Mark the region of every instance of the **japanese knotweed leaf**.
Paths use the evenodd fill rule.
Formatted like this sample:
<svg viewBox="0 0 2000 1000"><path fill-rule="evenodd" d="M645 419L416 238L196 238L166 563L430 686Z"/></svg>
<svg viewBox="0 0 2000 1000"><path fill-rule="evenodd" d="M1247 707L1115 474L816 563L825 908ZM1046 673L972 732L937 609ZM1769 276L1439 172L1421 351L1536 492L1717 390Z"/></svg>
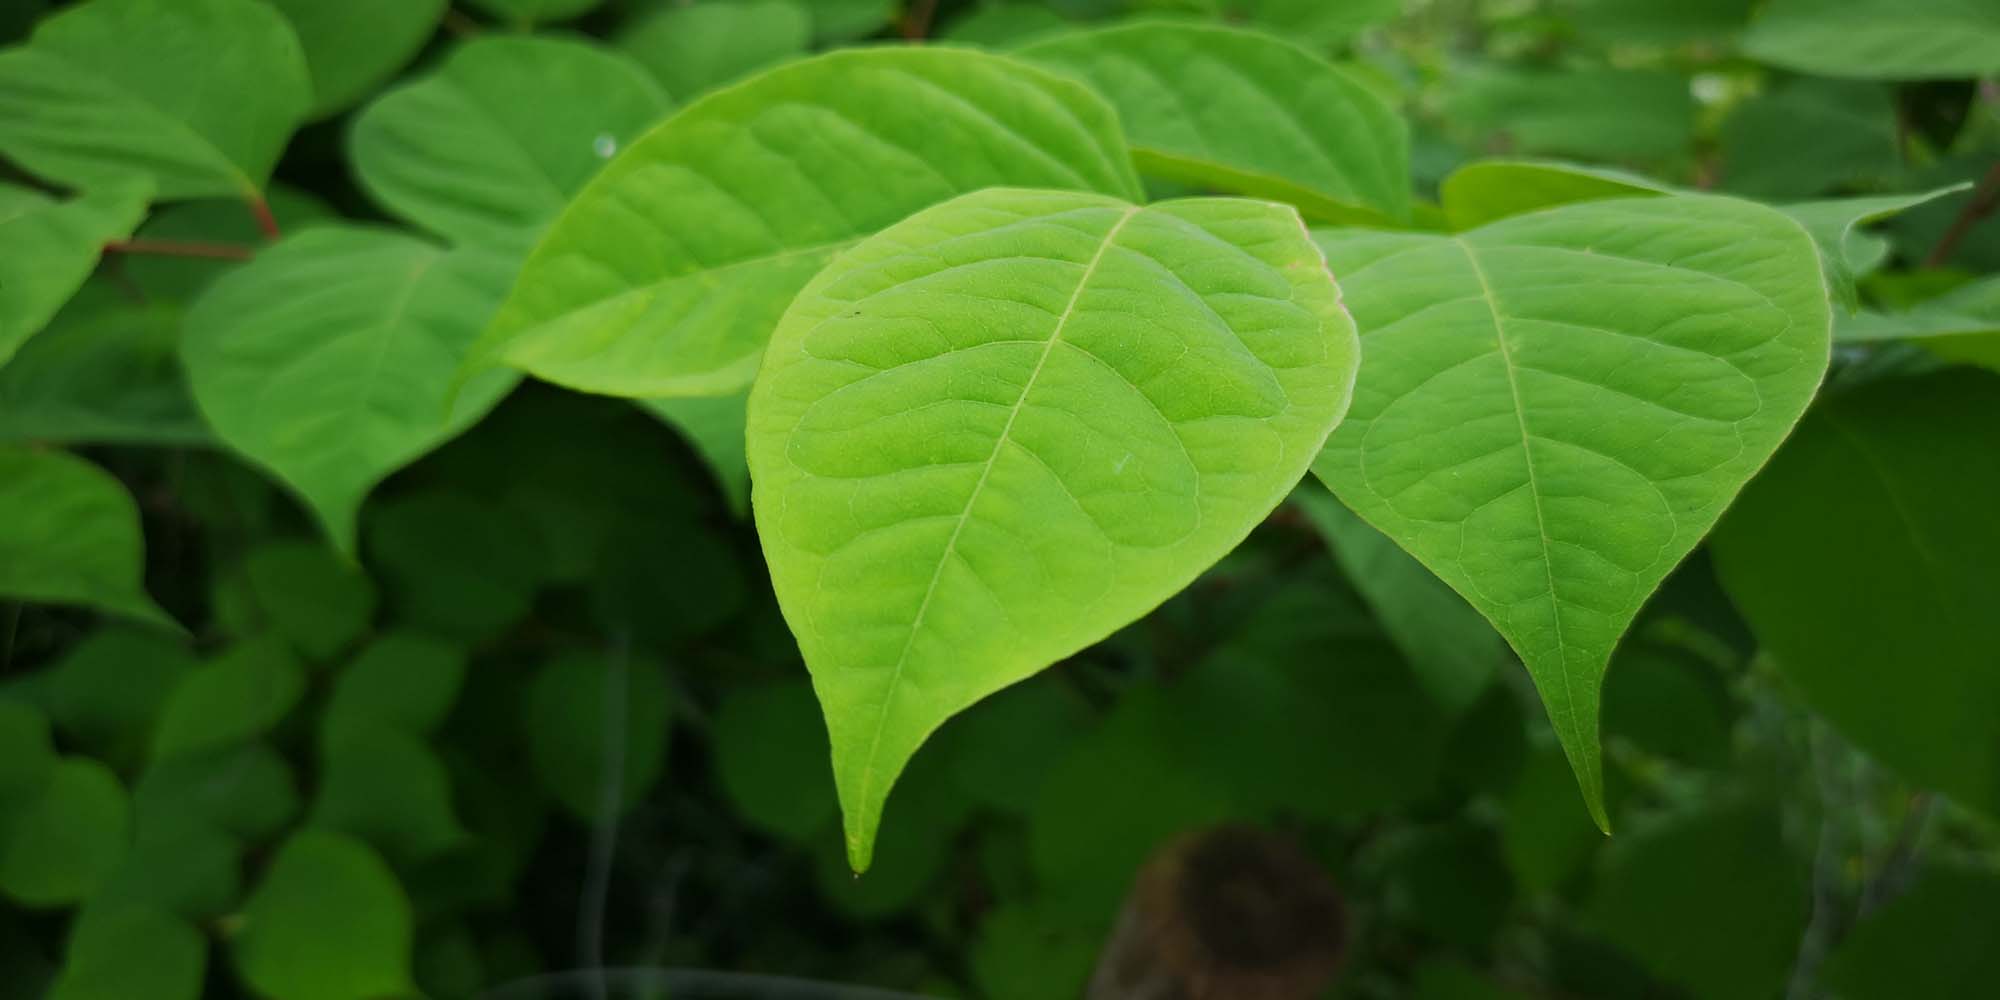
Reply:
<svg viewBox="0 0 2000 1000"><path fill-rule="evenodd" d="M502 294L514 265L505 256L474 247L447 251L405 235L380 229L316 227L288 238L213 284L187 313L182 354L196 401L218 437L283 480L308 502L337 548L354 554L356 513L368 492L383 477L470 426L513 386L512 373L488 372L471 380L448 405L459 360Z"/></svg>
<svg viewBox="0 0 2000 1000"><path fill-rule="evenodd" d="M95 267L106 242L130 235L145 213L146 198L143 186L122 185L113 190L86 193L70 201L58 202L28 188L0 183L0 245L7 249L0 257L0 366L4 366L30 337L43 330L66 302L77 293Z"/></svg>
<svg viewBox="0 0 2000 1000"><path fill-rule="evenodd" d="M135 175L151 178L162 199L252 196L263 188L291 131L306 116L312 92L299 42L281 13L258 0L90 0L43 20L26 44L0 52L0 155L49 180L84 189Z"/></svg>
<svg viewBox="0 0 2000 1000"><path fill-rule="evenodd" d="M668 112L668 96L634 63L615 52L580 41L539 38L488 37L458 47L435 74L390 92L373 102L355 122L349 145L359 181L387 209L453 242L525 246L532 231L554 218L609 156Z"/></svg>
<svg viewBox="0 0 2000 1000"><path fill-rule="evenodd" d="M1321 257L1289 207L1230 198L1177 201L1141 208L1095 194L999 189L966 196L902 222L840 257L802 291L780 325L751 396L748 440L755 517L780 604L800 644L827 718L852 867L867 868L888 788L926 737L955 712L1093 643L1157 606L1231 549L1292 489L1347 406L1356 367L1356 333Z"/></svg>
<svg viewBox="0 0 2000 1000"><path fill-rule="evenodd" d="M142 584L145 552L138 507L121 482L95 465L67 453L0 444L0 597L12 600L91 606L119 616L172 628L179 626L149 598Z"/></svg>
<svg viewBox="0 0 2000 1000"><path fill-rule="evenodd" d="M1469 229L1516 215L1570 203L1630 197L1650 197L1671 190L1647 178L1613 169L1549 160L1521 159L1497 159L1474 162L1458 169L1443 180L1439 192L1442 209L1453 230Z"/></svg>
<svg viewBox="0 0 2000 1000"><path fill-rule="evenodd" d="M417 55L436 30L447 8L447 0L344 0L338 4L320 0L264 0L282 11L294 30L301 47L313 88L312 117L319 118L340 111L359 100Z"/></svg>
<svg viewBox="0 0 2000 1000"><path fill-rule="evenodd" d="M1883 313L1869 312L1837 317L1835 336L1841 342L1908 340L1948 359L2000 372L2000 275L1971 282L1905 311Z"/></svg>
<svg viewBox="0 0 2000 1000"><path fill-rule="evenodd" d="M1646 598L1694 546L1797 421L1828 365L1830 314L1814 244L1799 226L1775 211L1740 201L1703 196L1666 196L1581 203L1515 217L1456 236L1332 231L1320 237L1364 336L1365 359L1353 410L1313 468L1350 508L1405 547L1491 619L1528 666L1599 826L1606 826L1598 737L1599 689L1612 650Z"/></svg>
<svg viewBox="0 0 2000 1000"><path fill-rule="evenodd" d="M1827 199L1781 205L1779 209L1800 223L1817 242L1831 295L1851 313L1859 303L1856 281L1887 258L1886 242L1861 230L1866 224L1880 221L1927 203L1969 190L1970 185L1964 183L1918 193Z"/></svg>
<svg viewBox="0 0 2000 1000"><path fill-rule="evenodd" d="M629 22L615 37L615 45L635 60L677 99L686 100L764 68L805 54L811 41L812 21L808 10L792 0L745 0L741 2L657 6Z"/></svg>
<svg viewBox="0 0 2000 1000"><path fill-rule="evenodd" d="M1980 76L2000 72L2000 5L1988 0L1774 0L1765 5L1742 38L1744 51L1754 58L1811 75L1895 80L1944 79Z"/></svg>
<svg viewBox="0 0 2000 1000"><path fill-rule="evenodd" d="M693 103L635 142L602 170L558 218L530 257L469 367L503 362L569 388L625 396L725 395L748 386L770 332L796 293L836 252L921 209L977 189L1011 184L1136 196L1138 188L1113 109L1081 85L1020 62L967 50L876 48L844 51L782 66Z"/></svg>
<svg viewBox="0 0 2000 1000"><path fill-rule="evenodd" d="M1406 217L1410 208L1407 127L1386 103L1342 69L1287 41L1251 31L1176 22L1141 23L1041 39L1017 51L1021 56L1085 79L1117 105L1141 172L1225 191L1277 199L1296 205L1308 218L1332 223Z"/></svg>

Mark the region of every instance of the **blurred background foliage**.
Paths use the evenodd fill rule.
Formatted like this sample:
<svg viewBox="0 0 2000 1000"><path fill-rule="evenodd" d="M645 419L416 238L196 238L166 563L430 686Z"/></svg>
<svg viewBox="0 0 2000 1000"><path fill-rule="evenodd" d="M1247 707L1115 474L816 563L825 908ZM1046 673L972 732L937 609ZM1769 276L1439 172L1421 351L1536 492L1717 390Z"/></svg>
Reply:
<svg viewBox="0 0 2000 1000"><path fill-rule="evenodd" d="M1340 998L1985 997L2000 976L2000 831L1984 818L1889 771L1803 704L1722 591L1705 550L1672 577L1621 648L1604 691L1614 838L1594 830L1523 672L1488 626L1401 552L1309 483L1233 556L1143 622L951 722L915 761L890 802L874 871L856 880L843 864L823 723L763 575L727 400L633 405L527 383L475 428L390 479L361 511L358 565L335 554L303 508L245 463L217 449L170 373L178 312L232 261L116 258L54 322L65 352L118 349L121 367L71 365L53 337L0 375L0 439L42 440L62 399L111 428L84 452L130 487L144 520L147 589L189 636L41 605L0 603L0 998L781 997L924 995L1023 1000L1080 996L1140 866L1175 834L1234 821L1286 832L1331 873L1345 904ZM2000 229L1968 205L1994 196L2000 152L2000 35L1979 32L1981 0L913 0L745 0L481 0L429 5L407 44L360 30L383 4L283 3L299 23L344 16L366 44L405 54L320 91L344 98L288 146L271 197L277 219L381 218L343 153L345 135L389 76L426 77L461 37L538 27L640 66L680 102L775 62L861 39L919 37L1000 48L1065 27L1143 14L1228 20L1266 28L1347 63L1409 116L1420 199L1463 163L1490 156L1561 158L1778 203L1975 184L1850 238L1866 316L1891 317L1957 291L1959 314L2000 320L1976 281L2000 268ZM252 239L241 208L197 201L154 214L142 238ZM1845 347L1834 379L1910 362L1896 350ZM0 4L0 40L15 41L53 4Z"/></svg>

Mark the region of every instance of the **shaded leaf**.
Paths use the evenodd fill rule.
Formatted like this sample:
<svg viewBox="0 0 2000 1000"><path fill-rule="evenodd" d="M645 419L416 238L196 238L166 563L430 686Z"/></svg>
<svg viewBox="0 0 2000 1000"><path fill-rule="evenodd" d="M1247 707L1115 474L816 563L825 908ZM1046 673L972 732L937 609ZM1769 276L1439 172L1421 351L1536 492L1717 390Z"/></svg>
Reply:
<svg viewBox="0 0 2000 1000"><path fill-rule="evenodd" d="M1722 123L1719 134L1722 187L1731 191L1759 197L1795 197L1818 194L1841 185L1894 175L1901 168L1900 139L1891 92L1881 85L1809 78L1792 81L1777 90L1740 103Z"/></svg>
<svg viewBox="0 0 2000 1000"><path fill-rule="evenodd" d="M4 812L11 801L36 795L48 781L59 761L51 737L49 720L35 707L26 703L0 698L0 812Z"/></svg>
<svg viewBox="0 0 2000 1000"><path fill-rule="evenodd" d="M572 19L601 5L605 0L471 0L472 5L500 19L510 27L519 29Z"/></svg>
<svg viewBox="0 0 2000 1000"><path fill-rule="evenodd" d="M0 372L0 439L54 443L204 445L211 438L190 397L177 355L182 316L178 306L157 303L139 304L125 299L105 284L90 281Z"/></svg>
<svg viewBox="0 0 2000 1000"><path fill-rule="evenodd" d="M453 811L450 782L442 762L415 736L383 724L344 720L335 725L331 716L320 741L321 768L318 791L306 821L311 826L335 830L363 838L400 867L410 867L456 846L468 836Z"/></svg>
<svg viewBox="0 0 2000 1000"><path fill-rule="evenodd" d="M169 242L205 243L254 249L268 240L250 206L238 200L203 199L158 207L134 233L135 239ZM194 301L217 276L243 266L243 261L218 258L164 254L128 254L119 258L120 271L146 300L184 306ZM278 226L286 233L336 219L336 213L316 196L275 182L266 193L267 206Z"/></svg>
<svg viewBox="0 0 2000 1000"><path fill-rule="evenodd" d="M119 481L89 462L64 453L0 445L0 597L35 602L84 605L143 622L176 629L174 623L145 593L142 582L144 554L138 509Z"/></svg>
<svg viewBox="0 0 2000 1000"><path fill-rule="evenodd" d="M1835 337L1841 342L1871 342L1908 339L1949 360L1978 365L2000 373L2000 276L1971 282L1908 310L1887 313L1867 312L1836 318Z"/></svg>
<svg viewBox="0 0 2000 1000"><path fill-rule="evenodd" d="M616 45L646 69L673 98L683 102L776 63L805 54L812 39L812 19L807 9L791 0L746 0L736 3L708 3L659 7L640 16L616 34Z"/></svg>
<svg viewBox="0 0 2000 1000"><path fill-rule="evenodd" d="M2000 8L1984 0L1775 0L1765 5L1742 39L1743 48L1753 58L1813 75L1883 79L1943 79L1979 76L2000 72Z"/></svg>
<svg viewBox="0 0 2000 1000"><path fill-rule="evenodd" d="M132 791L137 813L145 825L160 821L185 825L209 825L249 841L269 837L290 823L300 805L291 772L285 760L263 743L247 743L184 754L151 764Z"/></svg>
<svg viewBox="0 0 2000 1000"><path fill-rule="evenodd" d="M675 428L687 439L714 474L731 512L742 518L749 514L750 486L745 443L748 395L746 390L725 396L669 398L638 400L640 406Z"/></svg>
<svg viewBox="0 0 2000 1000"><path fill-rule="evenodd" d="M1779 209L1800 223L1815 240L1823 265L1829 289L1834 299L1852 310L1858 299L1854 281L1869 268L1871 253L1860 227L1870 223L1886 219L1912 208L1965 191L1970 186L1961 184L1922 193L1844 198L1792 203Z"/></svg>
<svg viewBox="0 0 2000 1000"><path fill-rule="evenodd" d="M197 668L197 661L182 643L157 632L113 628L100 630L76 645L50 669L49 706L52 719L71 741L117 763L127 763L140 758L149 744L153 724L173 690Z"/></svg>
<svg viewBox="0 0 2000 1000"><path fill-rule="evenodd" d="M25 907L40 908L71 905L89 898L124 856L130 835L130 805L119 779L105 766L88 758L66 757L54 765L37 791L0 802L0 894Z"/></svg>
<svg viewBox="0 0 2000 1000"><path fill-rule="evenodd" d="M2000 925L2000 876L1990 870L1939 861L1925 867L1908 891L1859 921L1828 958L1822 979L1848 1000L1889 1000L1918 996L1940 1000L1971 1000L1985 995L2000 972L2000 942L1995 935Z"/></svg>
<svg viewBox="0 0 2000 1000"><path fill-rule="evenodd" d="M49 996L49 1000L128 1000L137 996L155 1000L200 1000L207 962L207 942L198 930L165 910L138 904L94 905L85 908L71 929L62 973Z"/></svg>
<svg viewBox="0 0 2000 1000"><path fill-rule="evenodd" d="M571 654L545 663L528 684L524 716L531 764L545 791L584 822L614 819L642 799L659 777L665 761L670 701L664 673L659 666L614 654L602 657Z"/></svg>
<svg viewBox="0 0 2000 1000"><path fill-rule="evenodd" d="M1649 162L1682 158L1689 153L1695 128L1695 107L1687 77L1671 71L1604 68L1563 71L1494 69L1467 74L1448 98L1447 114L1459 122L1505 136L1510 152L1533 155L1573 156L1610 162Z"/></svg>
<svg viewBox="0 0 2000 1000"><path fill-rule="evenodd" d="M393 610L402 622L452 637L473 640L489 638L526 614L548 568L532 524L520 514L454 491L417 494L382 505L370 523L368 547L372 563L390 598Z"/></svg>
<svg viewBox="0 0 2000 1000"><path fill-rule="evenodd" d="M399 884L379 857L359 842L341 834L309 830L294 835L277 853L242 912L242 928L232 942L235 964L244 979L261 994L296 1000L365 1000L408 993L413 932L410 905Z"/></svg>
<svg viewBox="0 0 2000 1000"><path fill-rule="evenodd" d="M162 708L152 743L152 757L157 760L250 742L270 731L297 703L305 691L305 670L281 644L271 640L254 640L234 646L184 678Z"/></svg>
<svg viewBox="0 0 2000 1000"><path fill-rule="evenodd" d="M323 661L337 654L367 630L377 602L374 587L357 567L321 544L299 541L279 541L265 544L247 554L241 567L250 599L254 602L260 623L291 643L300 654L314 661Z"/></svg>
<svg viewBox="0 0 2000 1000"><path fill-rule="evenodd" d="M416 633L392 632L373 640L340 673L323 717L329 729L348 724L389 726L414 735L425 735L443 723L457 697L467 668L464 651L447 642Z"/></svg>
<svg viewBox="0 0 2000 1000"><path fill-rule="evenodd" d="M58 202L28 188L0 183L0 243L10 251L0 258L0 366L4 366L29 339L44 329L67 301L77 292L98 262L104 243L129 235L146 211L145 189L127 185Z"/></svg>
<svg viewBox="0 0 2000 1000"><path fill-rule="evenodd" d="M416 55L435 30L448 5L448 0L348 0L332 4L321 0L266 0L283 12L297 36L312 84L312 117L323 117L348 107L389 78Z"/></svg>
<svg viewBox="0 0 2000 1000"><path fill-rule="evenodd" d="M742 817L757 828L787 839L804 841L830 827L839 809L830 785L825 730L810 684L801 681L732 688L717 709L712 728L713 756L722 791Z"/></svg>

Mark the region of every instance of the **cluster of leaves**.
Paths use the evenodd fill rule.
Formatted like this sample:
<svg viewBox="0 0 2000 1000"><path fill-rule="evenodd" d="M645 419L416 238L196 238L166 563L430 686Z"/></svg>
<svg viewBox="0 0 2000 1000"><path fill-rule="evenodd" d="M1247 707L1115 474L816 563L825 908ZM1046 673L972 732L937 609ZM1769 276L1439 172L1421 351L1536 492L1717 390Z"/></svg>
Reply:
<svg viewBox="0 0 2000 1000"><path fill-rule="evenodd" d="M993 0L470 0L80 0L0 23L0 711L0 997L338 1000L574 989L552 966L720 966L1005 998L1077 995L1138 865L1176 831L1236 819L1286 827L1334 869L1356 915L1343 996L1981 996L2000 950L2000 625L2000 229L2000 10L1978 0ZM637 975L635 990L704 980Z"/></svg>

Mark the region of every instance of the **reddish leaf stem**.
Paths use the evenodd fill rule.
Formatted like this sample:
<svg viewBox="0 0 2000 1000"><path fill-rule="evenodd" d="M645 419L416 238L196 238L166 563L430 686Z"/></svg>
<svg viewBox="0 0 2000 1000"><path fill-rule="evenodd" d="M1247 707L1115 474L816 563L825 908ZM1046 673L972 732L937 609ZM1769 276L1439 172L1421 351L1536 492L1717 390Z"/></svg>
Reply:
<svg viewBox="0 0 2000 1000"><path fill-rule="evenodd" d="M2000 163L1995 163L1979 183L1960 212L1925 259L1924 266L1932 268L1941 267L1947 262L1958 245L1973 227L2000 207Z"/></svg>
<svg viewBox="0 0 2000 1000"><path fill-rule="evenodd" d="M281 231L266 199L260 194L253 193L245 198L260 230L267 240L277 240L281 235Z"/></svg>
<svg viewBox="0 0 2000 1000"><path fill-rule="evenodd" d="M250 248L232 244L169 240L129 239L108 242L104 247L107 252L131 254L141 254L233 260L247 260L253 255Z"/></svg>

